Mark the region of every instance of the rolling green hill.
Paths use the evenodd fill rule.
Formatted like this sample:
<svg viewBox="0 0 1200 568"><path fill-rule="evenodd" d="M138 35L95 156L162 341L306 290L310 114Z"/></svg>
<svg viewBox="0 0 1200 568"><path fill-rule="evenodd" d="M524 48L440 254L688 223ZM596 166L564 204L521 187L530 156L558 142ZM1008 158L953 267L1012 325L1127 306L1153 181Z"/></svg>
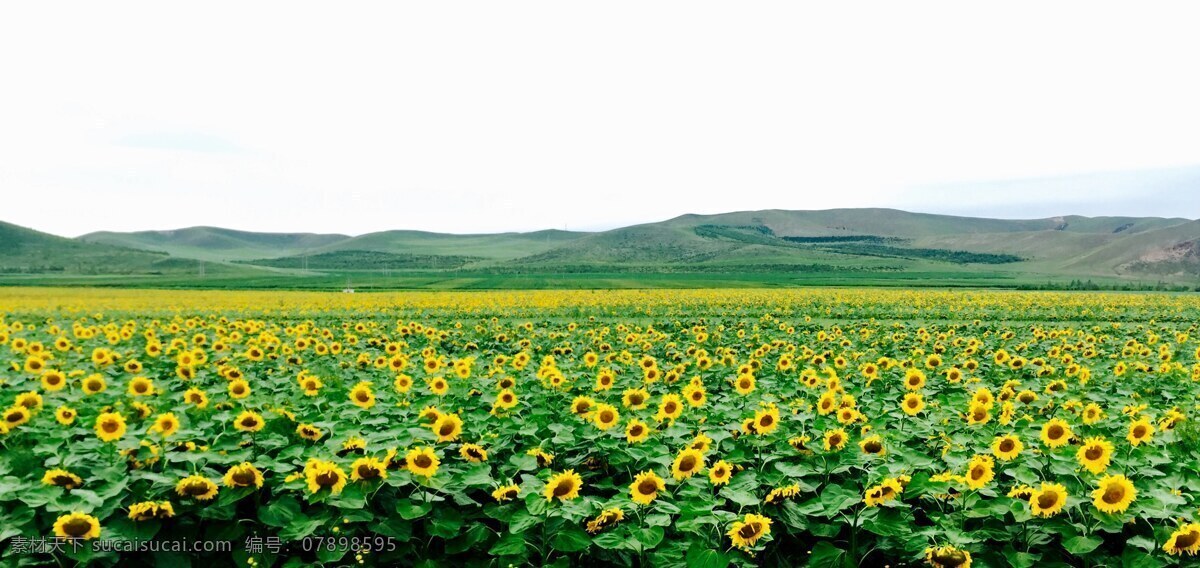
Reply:
<svg viewBox="0 0 1200 568"><path fill-rule="evenodd" d="M176 230L144 231L127 233L107 232L94 232L77 238L82 241L166 253L174 256L218 261L239 260L297 255L318 249L351 238L345 235L300 233L258 233L211 227L193 227Z"/></svg>
<svg viewBox="0 0 1200 568"><path fill-rule="evenodd" d="M0 221L0 273L8 276L49 274L75 276L134 275L158 276L201 272L196 260L173 257L161 252L138 250L59 237ZM205 274L235 275L262 271L249 268L229 267L218 265L211 265L204 268Z"/></svg>
<svg viewBox="0 0 1200 568"><path fill-rule="evenodd" d="M686 215L663 221L591 233L559 231L466 235L397 230L358 235L247 232L208 227L129 233L97 232L72 240L0 224L0 267L12 273L77 274L172 274L182 284L201 260L233 283L243 277L256 285L299 286L355 281L385 286L450 287L503 285L507 281L540 282L571 276L575 286L586 286L589 274L609 282L626 273L622 286L640 282L661 285L654 273L682 280L691 278L782 283L935 282L1009 286L1094 279L1110 282L1168 282L1191 286L1200 285L1200 221L1177 218L1094 217L1069 216L1026 220L991 219L915 213L889 209L839 209L818 211L763 210L707 215Z"/></svg>

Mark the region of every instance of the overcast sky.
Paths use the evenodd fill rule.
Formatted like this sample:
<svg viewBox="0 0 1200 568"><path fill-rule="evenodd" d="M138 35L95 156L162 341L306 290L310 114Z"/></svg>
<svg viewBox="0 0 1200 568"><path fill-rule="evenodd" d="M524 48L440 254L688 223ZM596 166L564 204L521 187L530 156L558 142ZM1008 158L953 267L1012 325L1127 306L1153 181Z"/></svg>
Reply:
<svg viewBox="0 0 1200 568"><path fill-rule="evenodd" d="M100 229L129 230L214 225L250 230L360 233L398 228L456 232L607 228L694 212L882 206L921 211L1005 217L1042 217L1062 214L1200 216L1200 32L1200 4L1184 2L908 2L496 2L205 3L11 2L0 7L0 219L69 237Z"/></svg>

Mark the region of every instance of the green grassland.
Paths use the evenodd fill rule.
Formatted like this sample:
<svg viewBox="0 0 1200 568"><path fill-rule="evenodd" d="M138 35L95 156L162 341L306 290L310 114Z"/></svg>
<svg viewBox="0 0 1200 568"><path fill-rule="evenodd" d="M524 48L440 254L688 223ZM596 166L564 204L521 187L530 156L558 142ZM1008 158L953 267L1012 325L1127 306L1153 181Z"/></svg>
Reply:
<svg viewBox="0 0 1200 568"><path fill-rule="evenodd" d="M1200 221L1183 219L1073 216L1031 220L986 219L915 213L885 209L846 209L821 211L756 211L709 215L686 215L665 221L590 233L561 231L465 235L396 230L354 236L304 233L258 233L206 227L129 233L100 232L68 239L0 223L0 285L82 285L156 287L341 289L479 288L483 289L853 285L876 286L1087 287L1192 289L1200 284Z"/></svg>

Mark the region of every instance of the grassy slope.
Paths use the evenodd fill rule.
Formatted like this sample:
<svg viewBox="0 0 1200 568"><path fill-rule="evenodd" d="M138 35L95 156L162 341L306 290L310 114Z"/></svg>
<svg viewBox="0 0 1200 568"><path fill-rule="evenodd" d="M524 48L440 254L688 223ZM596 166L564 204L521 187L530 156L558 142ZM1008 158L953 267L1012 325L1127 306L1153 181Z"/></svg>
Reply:
<svg viewBox="0 0 1200 568"><path fill-rule="evenodd" d="M360 250L400 254L436 255L443 256L468 256L499 260L511 259L539 253L588 235L584 233L555 230L549 230L526 233L510 233L465 235L434 233L419 231L396 230L371 233L328 244L313 252L322 252Z"/></svg>
<svg viewBox="0 0 1200 568"><path fill-rule="evenodd" d="M160 231L146 231L130 233L98 232L80 236L79 240L145 250L165 252L174 256L218 261L239 260L297 255L351 238L345 235L300 233L257 233L210 227L193 227L184 229Z"/></svg>
<svg viewBox="0 0 1200 568"><path fill-rule="evenodd" d="M820 211L769 210L708 215L686 215L669 220L597 233L550 231L488 235L452 235L413 231L387 231L358 236L299 234L267 234L204 228L122 234L97 232L82 239L168 251L182 276L194 271L194 258L223 261L329 254L340 257L362 255L359 251L406 255L452 255L476 257L469 263L446 273L423 273L417 265L405 274L377 274L378 265L348 267L343 263L308 271L211 266L207 285L247 285L273 287L339 287L349 280L368 286L399 287L566 287L687 285L709 282L791 285L809 283L889 284L1024 284L1082 278L1193 282L1200 273L1200 250L1189 243L1200 242L1200 222L1179 219L1073 216L1031 220L984 219L913 213L887 209L843 209ZM888 242L888 247L910 247L1015 254L1028 260L1009 264L961 264L896 255L867 256L851 249L787 242L780 236L845 236L872 235L902 239ZM163 285L187 284L185 275ZM216 281L227 268L229 282Z"/></svg>

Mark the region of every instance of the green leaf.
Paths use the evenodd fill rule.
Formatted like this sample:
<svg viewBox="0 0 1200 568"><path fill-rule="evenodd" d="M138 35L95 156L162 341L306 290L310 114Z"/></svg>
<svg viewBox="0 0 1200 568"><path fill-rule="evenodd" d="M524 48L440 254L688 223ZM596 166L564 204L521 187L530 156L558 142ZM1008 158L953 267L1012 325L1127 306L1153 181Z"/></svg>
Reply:
<svg viewBox="0 0 1200 568"><path fill-rule="evenodd" d="M521 533L538 524L542 519L533 515L522 509L515 510L509 520L509 532L513 534Z"/></svg>
<svg viewBox="0 0 1200 568"><path fill-rule="evenodd" d="M292 496L283 496L273 499L267 507L260 508L258 512L259 520L266 525L274 527L285 527L294 517L300 513L301 506Z"/></svg>
<svg viewBox="0 0 1200 568"><path fill-rule="evenodd" d="M527 545L523 536L519 534L509 534L504 536L489 550L489 554L496 556L511 556L522 555L526 552Z"/></svg>
<svg viewBox="0 0 1200 568"><path fill-rule="evenodd" d="M1093 536L1077 536L1063 541L1063 545L1066 550L1072 554L1077 555L1085 555L1093 551L1100 546L1103 542L1101 538Z"/></svg>
<svg viewBox="0 0 1200 568"><path fill-rule="evenodd" d="M578 527L570 526L555 532L550 541L551 548L563 552L576 552L584 550L589 546L591 540L588 534Z"/></svg>
<svg viewBox="0 0 1200 568"><path fill-rule="evenodd" d="M709 548L698 546L693 546L688 549L686 557L687 568L725 568L730 564L729 559L720 552Z"/></svg>
<svg viewBox="0 0 1200 568"><path fill-rule="evenodd" d="M813 548L809 557L808 565L814 567L831 567L843 565L849 562L845 551L826 541L820 541Z"/></svg>
<svg viewBox="0 0 1200 568"><path fill-rule="evenodd" d="M662 527L655 526L638 530L635 534L635 538L641 546L642 550L650 550L657 546L664 538L665 532Z"/></svg>
<svg viewBox="0 0 1200 568"><path fill-rule="evenodd" d="M593 539L594 543L601 548L612 550L620 549L627 546L629 542L628 538L615 532L607 532L601 534Z"/></svg>
<svg viewBox="0 0 1200 568"><path fill-rule="evenodd" d="M404 520L411 520L423 517L431 511L433 507L431 503L427 502L416 502L406 499L397 502L396 511Z"/></svg>
<svg viewBox="0 0 1200 568"><path fill-rule="evenodd" d="M463 484L469 487L485 487L490 486L494 483L491 474L491 469L489 465L484 462L479 464L474 464L465 474L462 480Z"/></svg>

